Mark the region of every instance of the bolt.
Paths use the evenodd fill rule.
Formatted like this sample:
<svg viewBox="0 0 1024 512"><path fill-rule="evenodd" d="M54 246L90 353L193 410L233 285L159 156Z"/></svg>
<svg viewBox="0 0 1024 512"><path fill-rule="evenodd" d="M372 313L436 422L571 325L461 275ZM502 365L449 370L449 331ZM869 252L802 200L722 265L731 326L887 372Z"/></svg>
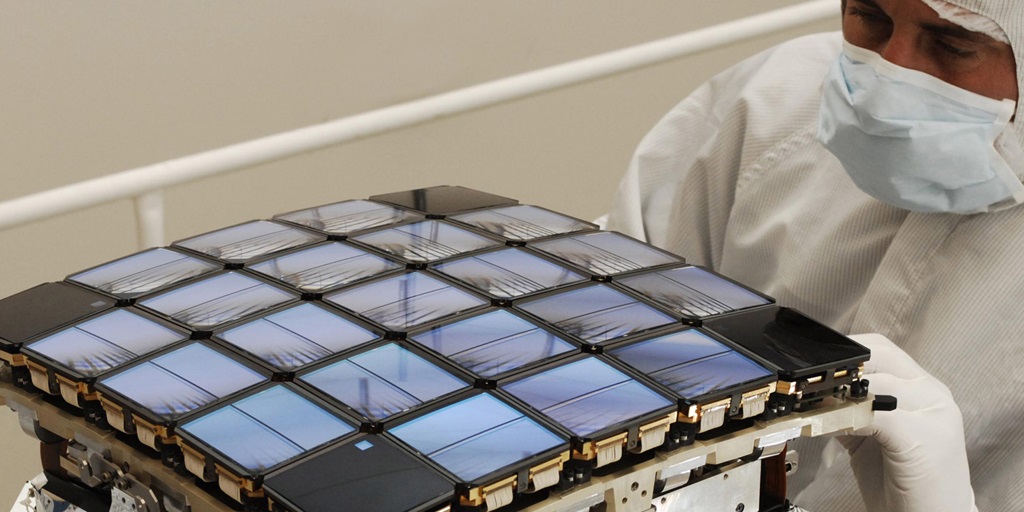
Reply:
<svg viewBox="0 0 1024 512"><path fill-rule="evenodd" d="M637 490L639 486L637 482L633 482L631 485L631 491L635 491Z"/></svg>
<svg viewBox="0 0 1024 512"><path fill-rule="evenodd" d="M739 503L736 507L736 512L743 512L745 508L745 506L743 503Z"/></svg>

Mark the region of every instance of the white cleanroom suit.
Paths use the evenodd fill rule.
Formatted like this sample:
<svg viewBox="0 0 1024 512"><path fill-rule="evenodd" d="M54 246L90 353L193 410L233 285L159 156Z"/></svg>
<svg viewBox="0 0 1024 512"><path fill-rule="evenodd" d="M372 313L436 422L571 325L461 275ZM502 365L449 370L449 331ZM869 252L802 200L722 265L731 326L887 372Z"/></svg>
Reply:
<svg viewBox="0 0 1024 512"><path fill-rule="evenodd" d="M1024 331L1024 205L982 214L913 213L884 204L857 189L837 159L817 141L822 81L841 51L841 36L837 33L804 37L766 51L717 76L668 113L642 141L617 194L607 226L685 256L689 262L708 266L846 333L882 333L950 389L962 412L971 481L979 510L1021 510L1024 506ZM864 510L843 450L826 450L824 463L816 468L807 445L796 446L802 452L799 475L816 479L796 500L799 505L815 511ZM997 6L983 13L996 20L1017 8ZM1022 40L1021 27L1003 26L1012 42ZM1020 135L1022 122L1018 104L1016 131ZM972 3L1013 5L1004 0Z"/></svg>

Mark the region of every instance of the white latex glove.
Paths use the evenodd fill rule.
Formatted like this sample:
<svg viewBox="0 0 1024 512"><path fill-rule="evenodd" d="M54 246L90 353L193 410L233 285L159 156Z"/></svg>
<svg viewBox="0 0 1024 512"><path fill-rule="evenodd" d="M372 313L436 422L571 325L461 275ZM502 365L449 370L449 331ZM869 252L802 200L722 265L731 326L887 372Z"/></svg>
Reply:
<svg viewBox="0 0 1024 512"><path fill-rule="evenodd" d="M964 512L977 511L970 482L961 413L948 388L922 368L906 353L881 334L863 334L850 337L871 350L870 360L865 364L865 378L870 381L869 392L897 397L897 410L876 412L873 423L868 427L838 438L850 453L853 470L868 510L894 512Z"/></svg>

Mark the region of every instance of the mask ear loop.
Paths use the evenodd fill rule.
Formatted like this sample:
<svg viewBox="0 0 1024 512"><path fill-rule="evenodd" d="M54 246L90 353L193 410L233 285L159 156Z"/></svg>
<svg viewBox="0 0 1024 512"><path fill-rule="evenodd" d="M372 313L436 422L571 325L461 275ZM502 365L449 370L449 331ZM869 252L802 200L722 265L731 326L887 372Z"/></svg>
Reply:
<svg viewBox="0 0 1024 512"><path fill-rule="evenodd" d="M1024 203L1024 184L1022 180L1024 173L1024 150L1017 138L1012 124L1008 124L1006 128L997 138L992 149L995 153L993 169L1010 189L1011 197L989 206L986 211L997 211L1009 208Z"/></svg>

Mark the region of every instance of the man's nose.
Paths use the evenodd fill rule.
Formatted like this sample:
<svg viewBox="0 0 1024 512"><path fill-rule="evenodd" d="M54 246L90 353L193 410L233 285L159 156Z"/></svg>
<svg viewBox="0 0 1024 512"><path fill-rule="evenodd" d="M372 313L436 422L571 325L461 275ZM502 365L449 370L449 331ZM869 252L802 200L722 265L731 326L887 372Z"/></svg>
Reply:
<svg viewBox="0 0 1024 512"><path fill-rule="evenodd" d="M928 72L925 61L917 48L914 37L910 34L898 31L894 31L879 53L886 60L901 67L924 72Z"/></svg>

